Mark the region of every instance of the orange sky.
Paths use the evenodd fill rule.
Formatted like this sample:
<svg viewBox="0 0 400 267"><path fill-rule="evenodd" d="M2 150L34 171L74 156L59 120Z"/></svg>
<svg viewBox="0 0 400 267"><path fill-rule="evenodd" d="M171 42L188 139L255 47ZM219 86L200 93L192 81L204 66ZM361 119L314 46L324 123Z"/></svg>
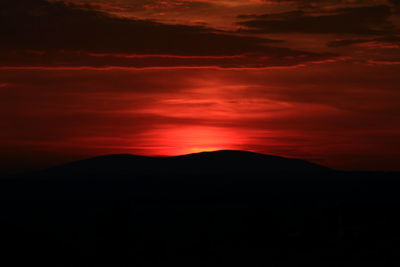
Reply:
<svg viewBox="0 0 400 267"><path fill-rule="evenodd" d="M61 1L25 0L20 3L8 0L0 4L0 20L7 22L0 31L5 41L0 47L0 89L2 96L0 100L0 147L3 164L0 171L13 171L43 167L75 159L109 153L128 153L150 155L173 155L219 149L239 149L306 159L339 169L382 170L400 170L400 119L399 115L400 91L400 40L399 29L400 5L395 1L368 0L312 1L279 0L193 1L116 0L112 1Z"/></svg>

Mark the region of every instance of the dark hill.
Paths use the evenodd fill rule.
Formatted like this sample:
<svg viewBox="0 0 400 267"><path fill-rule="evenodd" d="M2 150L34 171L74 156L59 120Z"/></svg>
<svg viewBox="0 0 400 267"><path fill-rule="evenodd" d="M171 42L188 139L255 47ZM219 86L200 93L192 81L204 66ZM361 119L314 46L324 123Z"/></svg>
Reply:
<svg viewBox="0 0 400 267"><path fill-rule="evenodd" d="M91 177L100 175L124 176L122 177L133 176L131 177L143 176L200 175L263 175L281 173L320 173L332 171L328 168L324 167L303 160L293 159L244 151L221 150L213 152L205 152L172 157L150 157L125 154L109 155L102 156L70 163L44 171L48 175L58 175L67 176L71 180L71 175Z"/></svg>
<svg viewBox="0 0 400 267"><path fill-rule="evenodd" d="M0 181L0 240L2 261L12 260L14 266L38 265L43 266L227 266L281 266L306 264L306 266L359 266L367 262L383 263L396 261L399 250L400 236L400 221L397 211L400 204L400 193L399 173L340 172L304 161L241 151L216 151L173 157L148 157L129 155L108 155L70 163L44 171L24 175Z"/></svg>

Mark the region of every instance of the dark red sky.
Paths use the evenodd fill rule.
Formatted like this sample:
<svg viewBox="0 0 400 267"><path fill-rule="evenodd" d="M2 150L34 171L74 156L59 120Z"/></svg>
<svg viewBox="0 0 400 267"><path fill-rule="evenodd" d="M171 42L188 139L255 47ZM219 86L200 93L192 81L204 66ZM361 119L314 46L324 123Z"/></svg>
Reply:
<svg viewBox="0 0 400 267"><path fill-rule="evenodd" d="M306 159L339 169L384 170L400 170L400 0L328 0L324 1L276 0L162 0L79 0L57 1L33 0L2 0L0 4L0 92L0 156L2 163L0 171L42 167L74 159L108 153L128 153L150 155L172 155L219 149L240 149Z"/></svg>

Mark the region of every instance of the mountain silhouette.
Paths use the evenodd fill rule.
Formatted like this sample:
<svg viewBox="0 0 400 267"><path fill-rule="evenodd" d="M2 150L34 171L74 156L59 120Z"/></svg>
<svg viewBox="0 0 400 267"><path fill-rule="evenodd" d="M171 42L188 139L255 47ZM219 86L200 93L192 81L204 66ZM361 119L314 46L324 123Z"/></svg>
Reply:
<svg viewBox="0 0 400 267"><path fill-rule="evenodd" d="M196 153L181 156L163 157L149 157L125 154L107 155L69 163L64 165L52 168L46 171L47 174L61 173L70 177L73 175L103 175L107 174L129 176L150 176L159 175L163 176L180 175L213 175L217 174L224 175L261 175L279 173L320 173L332 171L331 169L299 159L293 159L245 151L225 150L220 151Z"/></svg>
<svg viewBox="0 0 400 267"><path fill-rule="evenodd" d="M43 266L114 266L275 266L304 263L308 266L355 266L367 261L396 261L400 238L400 219L396 212L400 203L400 175L396 173L370 172L347 172L334 170L305 161L242 151L228 151L224 150L171 157L150 157L131 155L108 155L72 162L46 170L13 176L0 181L0 251L4 261L7 257L16 267L34 263Z"/></svg>

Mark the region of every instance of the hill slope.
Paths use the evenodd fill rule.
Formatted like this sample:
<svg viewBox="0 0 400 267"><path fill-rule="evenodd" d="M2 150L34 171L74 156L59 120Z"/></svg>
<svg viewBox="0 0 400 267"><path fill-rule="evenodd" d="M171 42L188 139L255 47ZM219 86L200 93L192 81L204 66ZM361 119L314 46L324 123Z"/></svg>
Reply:
<svg viewBox="0 0 400 267"><path fill-rule="evenodd" d="M223 150L212 152L205 152L172 157L150 157L125 154L107 155L69 163L46 171L47 174L69 176L74 175L83 176L110 175L117 176L121 175L126 176L148 176L161 175L165 176L184 175L213 175L217 174L228 175L262 175L278 173L320 173L332 171L330 169L322 166L305 161L296 159L292 159L244 151L238 151Z"/></svg>

